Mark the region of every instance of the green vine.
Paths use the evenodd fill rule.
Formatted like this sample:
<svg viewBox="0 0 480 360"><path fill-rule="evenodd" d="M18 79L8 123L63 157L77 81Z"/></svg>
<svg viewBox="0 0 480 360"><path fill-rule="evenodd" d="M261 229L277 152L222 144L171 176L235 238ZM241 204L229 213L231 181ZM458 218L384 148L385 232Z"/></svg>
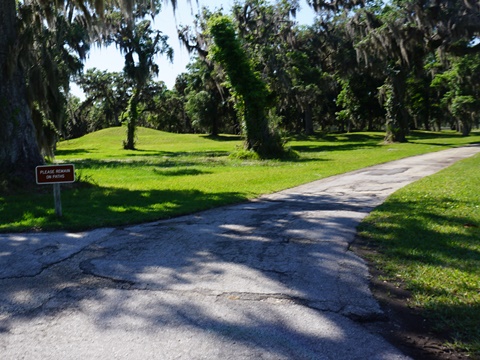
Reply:
<svg viewBox="0 0 480 360"><path fill-rule="evenodd" d="M247 56L236 34L233 22L226 16L219 15L211 18L208 23L208 29L215 43L211 51L212 59L220 64L226 71L233 89L241 99L246 137L246 149L255 151L263 158L271 158L284 156L284 149L280 137L275 135L269 128L268 115L270 107L270 94L265 84L258 73L254 71L253 65Z"/></svg>

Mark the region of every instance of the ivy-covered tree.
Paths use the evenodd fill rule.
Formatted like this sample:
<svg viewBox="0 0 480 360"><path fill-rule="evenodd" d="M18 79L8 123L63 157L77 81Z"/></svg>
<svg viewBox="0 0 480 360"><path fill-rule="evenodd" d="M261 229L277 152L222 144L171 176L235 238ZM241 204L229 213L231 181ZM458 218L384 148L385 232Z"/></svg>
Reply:
<svg viewBox="0 0 480 360"><path fill-rule="evenodd" d="M278 157L283 155L284 149L280 137L273 132L269 126L268 119L268 111L272 106L269 92L265 83L255 71L251 62L243 49L240 41L236 34L234 25L231 19L225 16L215 16L208 20L208 28L214 42L211 52L212 59L222 65L230 81L232 88L238 97L240 102L238 105L244 121L246 140L245 144L247 150L253 150L262 157Z"/></svg>

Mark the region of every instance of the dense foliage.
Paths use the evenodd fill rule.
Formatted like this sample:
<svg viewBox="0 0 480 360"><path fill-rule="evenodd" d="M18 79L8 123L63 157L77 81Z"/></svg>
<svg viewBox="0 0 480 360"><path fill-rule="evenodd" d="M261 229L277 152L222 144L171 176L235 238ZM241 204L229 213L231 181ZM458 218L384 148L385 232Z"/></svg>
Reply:
<svg viewBox="0 0 480 360"><path fill-rule="evenodd" d="M405 141L408 133L413 129L440 130L446 127L456 129L466 135L479 124L478 99L480 80L478 69L480 65L478 38L480 27L475 20L479 17L478 4L466 2L462 3L414 1L394 1L387 4L372 2L312 2L319 16L311 26L297 26L294 16L299 6L295 1L281 0L273 4L262 0L248 0L234 5L229 16L203 8L193 25L180 28L179 37L195 56L186 73L179 75L175 88L169 90L158 85L159 92L150 92L140 103L144 104L143 124L158 129L177 132L242 133L246 136L247 148L253 148L256 142L248 131L255 125L266 129L279 128L288 133L304 133L341 131L386 130L386 141ZM228 19L232 38L226 43L237 47L226 51L222 60L212 33L212 21L219 18ZM244 107L246 103L257 107L248 124ZM105 107L110 102L106 97L95 106ZM233 59L235 66L228 66L227 58ZM241 58L249 59L243 67Z"/></svg>

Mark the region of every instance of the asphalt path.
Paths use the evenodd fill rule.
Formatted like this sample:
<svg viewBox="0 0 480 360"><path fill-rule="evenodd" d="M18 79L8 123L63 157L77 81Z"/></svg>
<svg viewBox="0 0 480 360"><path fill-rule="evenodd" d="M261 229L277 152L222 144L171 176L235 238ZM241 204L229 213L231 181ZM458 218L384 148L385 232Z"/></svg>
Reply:
<svg viewBox="0 0 480 360"><path fill-rule="evenodd" d="M369 290L369 274L365 262L349 250L359 222L389 195L405 185L436 172L459 160L480 152L480 146L469 146L408 158L321 180L260 198L253 201L162 221L124 228L107 228L81 233L40 233L0 234L0 358L4 360L17 359L355 359L404 359L408 358L376 333L371 333L365 323L383 320L383 312Z"/></svg>

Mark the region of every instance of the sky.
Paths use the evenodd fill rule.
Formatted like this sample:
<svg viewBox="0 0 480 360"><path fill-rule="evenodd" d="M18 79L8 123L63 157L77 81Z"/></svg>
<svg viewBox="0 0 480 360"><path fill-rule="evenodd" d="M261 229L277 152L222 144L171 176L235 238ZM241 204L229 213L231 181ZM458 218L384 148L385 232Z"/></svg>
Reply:
<svg viewBox="0 0 480 360"><path fill-rule="evenodd" d="M168 88L172 88L175 83L176 77L181 73L186 71L186 67L190 60L190 56L185 48L181 45L177 35L177 27L181 25L193 25L194 14L198 12L199 7L207 7L211 10L222 8L228 13L234 2L233 0L201 0L188 2L180 0L177 5L177 8L174 15L172 7L169 3L165 2L159 15L155 16L154 28L161 30L163 34L168 36L168 42L174 51L173 64L164 56L157 56L156 61L160 69L159 76L155 79L164 81ZM118 72L122 71L124 64L124 59L119 50L112 46L105 48L100 48L93 46L84 65L84 71L91 68L95 68L112 72ZM295 20L300 24L308 25L313 23L314 13L312 9L307 5L306 0L300 0L301 9ZM73 95L84 98L82 91L77 85L72 83L70 88Z"/></svg>

